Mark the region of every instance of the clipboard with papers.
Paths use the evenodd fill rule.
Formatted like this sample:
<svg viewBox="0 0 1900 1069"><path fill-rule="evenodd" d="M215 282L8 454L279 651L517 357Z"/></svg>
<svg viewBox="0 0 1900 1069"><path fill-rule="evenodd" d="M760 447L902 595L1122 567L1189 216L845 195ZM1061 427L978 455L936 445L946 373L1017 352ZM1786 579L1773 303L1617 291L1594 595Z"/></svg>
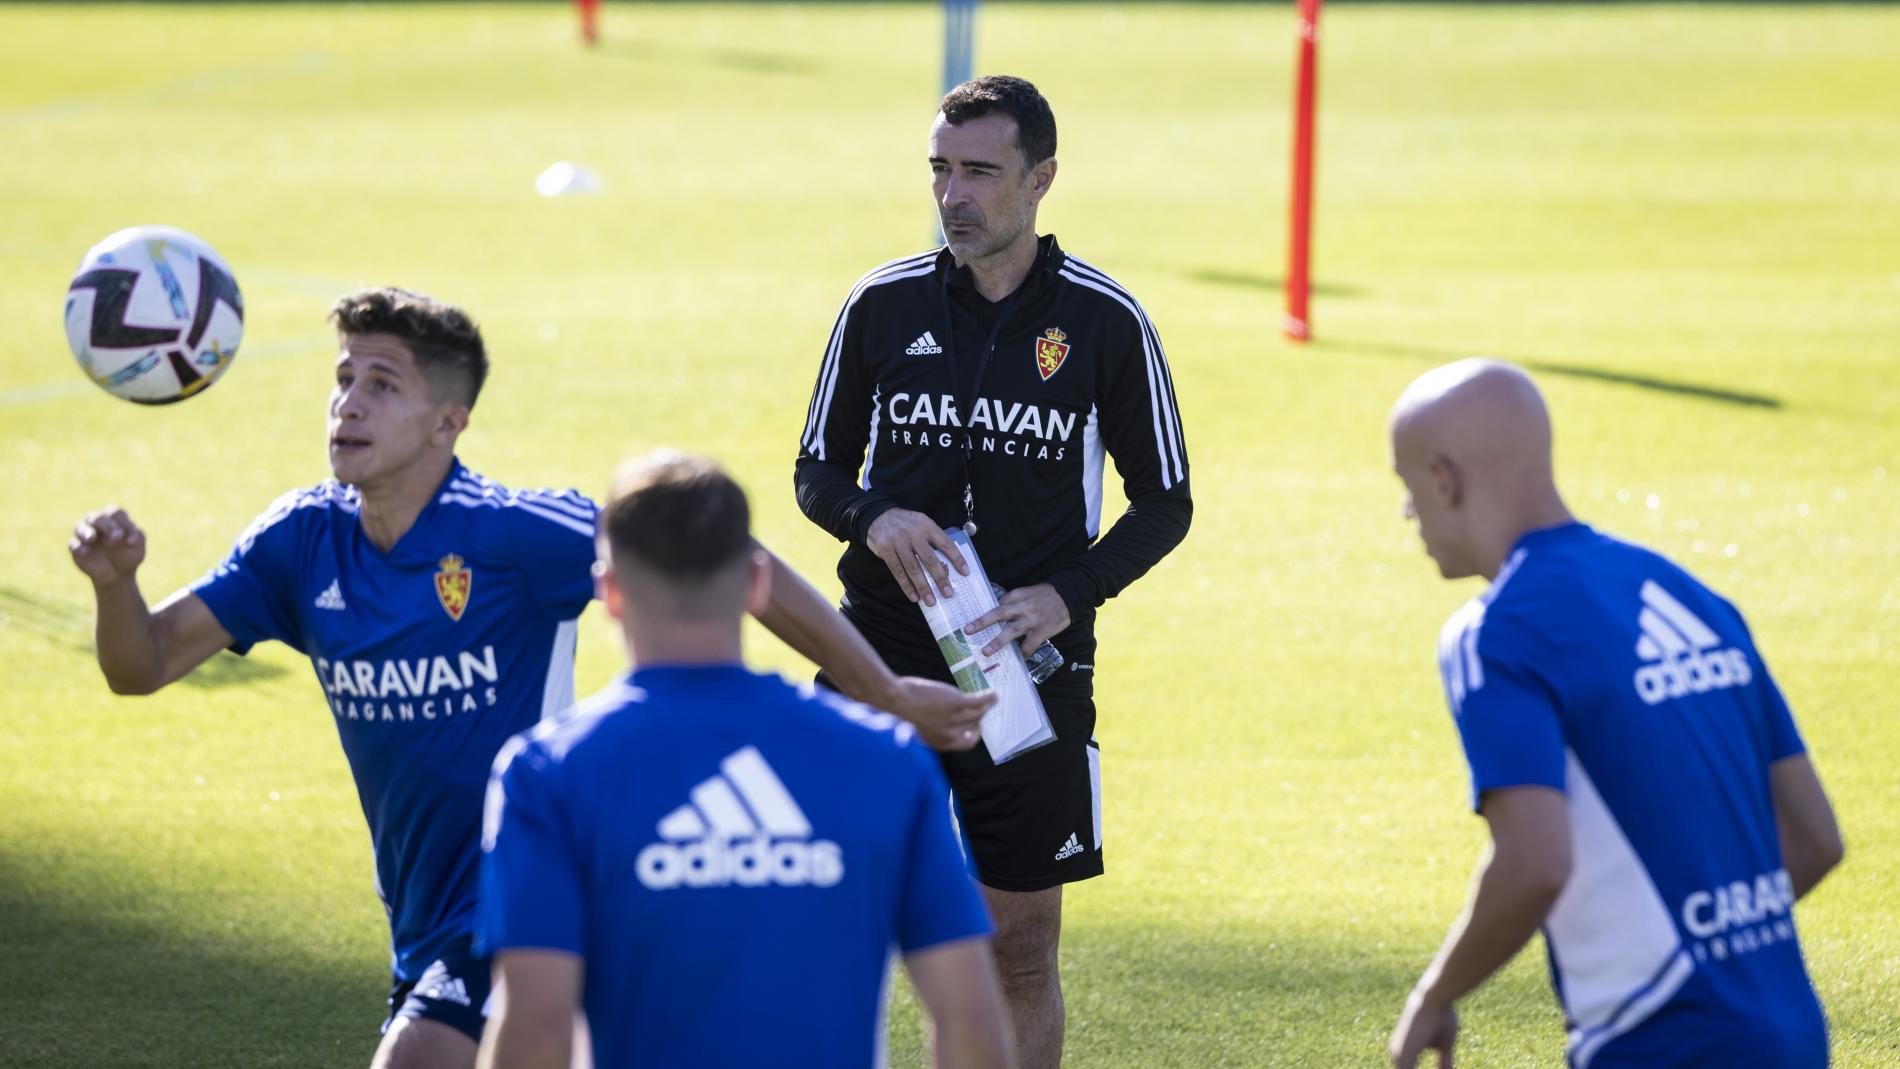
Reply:
<svg viewBox="0 0 1900 1069"><path fill-rule="evenodd" d="M1009 642L994 655L982 657L981 648L1002 629L999 623L973 635L964 635L961 626L996 607L998 598L968 535L962 528L946 528L945 533L969 565L970 575L961 575L942 557L954 592L946 597L939 591L935 606L917 602L957 685L964 693L996 692L998 701L981 718L981 736L996 765L1056 739L1018 642Z"/></svg>

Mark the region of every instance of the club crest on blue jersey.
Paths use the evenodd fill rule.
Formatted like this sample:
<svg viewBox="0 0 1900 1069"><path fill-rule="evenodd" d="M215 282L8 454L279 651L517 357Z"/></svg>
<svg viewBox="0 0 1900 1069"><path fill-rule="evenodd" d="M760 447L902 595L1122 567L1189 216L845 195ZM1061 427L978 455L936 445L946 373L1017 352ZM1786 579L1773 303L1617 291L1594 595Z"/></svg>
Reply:
<svg viewBox="0 0 1900 1069"><path fill-rule="evenodd" d="M1059 328L1051 327L1046 330L1043 337L1036 339L1035 350L1038 371L1043 381L1048 381L1061 367L1066 360L1071 347L1066 341L1068 335Z"/></svg>
<svg viewBox="0 0 1900 1069"><path fill-rule="evenodd" d="M465 613L472 592L472 573L460 556L450 552L439 561L439 571L434 577L435 592L442 607L452 620L459 621Z"/></svg>

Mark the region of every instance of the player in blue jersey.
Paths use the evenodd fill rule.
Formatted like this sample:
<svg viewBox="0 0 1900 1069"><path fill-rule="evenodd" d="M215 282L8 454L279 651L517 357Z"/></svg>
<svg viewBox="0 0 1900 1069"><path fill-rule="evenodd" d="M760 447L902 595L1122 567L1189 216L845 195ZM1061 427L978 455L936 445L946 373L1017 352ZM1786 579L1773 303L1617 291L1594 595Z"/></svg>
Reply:
<svg viewBox="0 0 1900 1069"><path fill-rule="evenodd" d="M740 620L769 597L770 571L748 535L748 505L741 489L709 460L663 455L623 468L603 512L601 597L623 629L632 671L566 717L517 736L497 759L485 814L480 939L495 955L497 1008L482 1048L483 1069L552 1069L569 1065L571 1024L583 1004L600 1067L798 1065L845 1069L883 1065L883 1002L891 954L899 953L933 1027L938 1067L1013 1065L983 899L963 862L948 810L948 787L933 755L895 718L744 668Z"/></svg>
<svg viewBox="0 0 1900 1069"><path fill-rule="evenodd" d="M1390 1041L1393 1065L1408 1069L1430 1048L1449 1066L1457 1027L1453 1004L1511 959L1541 925L1554 986L1565 1011L1573 1069L1819 1069L1829 1061L1826 1023L1799 949L1792 908L1844 855L1834 816L1789 712L1736 609L1671 561L1575 521L1554 485L1549 417L1536 387L1519 368L1471 359L1430 371L1407 388L1390 417L1393 458L1426 549L1447 579L1482 575L1491 585L1449 619L1439 642L1439 666L1472 776L1473 802L1493 837L1465 911L1413 991Z"/></svg>
<svg viewBox="0 0 1900 1069"><path fill-rule="evenodd" d="M92 513L76 529L71 556L95 584L98 662L114 692L144 695L175 681L220 650L276 638L310 657L346 753L372 835L377 886L391 925L393 986L388 1023L372 1064L397 1068L471 1066L482 1026L490 969L470 948L476 902L481 800L491 763L505 740L572 701L575 622L593 595L595 505L576 493L510 490L466 469L453 452L487 373L487 357L478 329L465 313L408 291L382 288L346 295L332 311L342 337L328 417L331 481L283 496L241 535L222 565L151 609L135 581L145 554L145 537L121 509ZM775 597L758 616L788 643L827 668L853 695L916 718L935 745L973 746L980 712L948 686L894 678L823 597L774 559Z"/></svg>

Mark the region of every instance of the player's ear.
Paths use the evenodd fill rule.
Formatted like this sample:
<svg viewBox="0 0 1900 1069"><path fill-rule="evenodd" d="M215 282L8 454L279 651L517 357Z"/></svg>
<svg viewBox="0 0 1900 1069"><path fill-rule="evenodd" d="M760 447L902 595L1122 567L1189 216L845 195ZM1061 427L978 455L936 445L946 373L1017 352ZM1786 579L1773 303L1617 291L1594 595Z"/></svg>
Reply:
<svg viewBox="0 0 1900 1069"><path fill-rule="evenodd" d="M1031 189L1030 196L1032 204L1038 203L1048 193L1057 171L1057 161L1053 156L1031 167L1030 176Z"/></svg>
<svg viewBox="0 0 1900 1069"><path fill-rule="evenodd" d="M748 576L745 609L748 614L756 617L769 606L771 594L771 567L767 552L762 548L754 548L748 561Z"/></svg>
<svg viewBox="0 0 1900 1069"><path fill-rule="evenodd" d="M1443 505L1450 508L1456 508L1462 501L1462 475L1455 463L1449 458L1441 454L1433 457L1429 466L1434 491Z"/></svg>
<svg viewBox="0 0 1900 1069"><path fill-rule="evenodd" d="M620 621L624 609L623 597L611 565L604 559L596 561L592 568L596 597L602 602L611 618Z"/></svg>
<svg viewBox="0 0 1900 1069"><path fill-rule="evenodd" d="M451 403L438 406L436 426L432 435L444 444L452 444L468 426L471 413L467 404Z"/></svg>

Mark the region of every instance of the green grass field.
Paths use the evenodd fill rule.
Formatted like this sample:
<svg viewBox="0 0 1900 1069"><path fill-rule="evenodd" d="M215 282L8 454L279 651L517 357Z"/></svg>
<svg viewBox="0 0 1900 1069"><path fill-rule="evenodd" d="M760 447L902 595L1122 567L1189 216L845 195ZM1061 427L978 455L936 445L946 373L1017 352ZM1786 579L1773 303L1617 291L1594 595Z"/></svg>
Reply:
<svg viewBox="0 0 1900 1069"><path fill-rule="evenodd" d="M1833 1021L1838 1066L1900 1065L1900 780L1900 645L1900 10L1869 6L1344 6L1325 14L1315 345L1278 340L1292 6L994 5L981 13L978 66L1037 80L1062 122L1061 171L1042 224L1141 295L1167 342L1195 467L1196 526L1185 546L1103 613L1099 678L1110 876L1072 889L1064 949L1072 1066L1374 1066L1407 990L1459 906L1482 839L1432 659L1438 623L1476 587L1441 583L1404 522L1382 439L1387 404L1422 369L1473 352L1521 360L1542 378L1558 421L1560 477L1585 519L1673 554L1743 606L1802 723L1849 837L1849 861L1800 909L1808 959ZM275 494L322 478L328 300L357 283L402 282L469 306L483 322L497 363L462 456L503 481L601 490L616 459L662 443L721 454L753 491L761 536L828 588L837 547L795 510L789 467L836 302L866 267L922 247L930 223L923 141L936 93L938 15L932 6L608 6L604 47L583 54L565 6L4 6L0 20L0 545L0 1065L363 1066L374 1045L388 963L361 814L309 667L281 647L217 661L154 699L113 699L90 660L90 593L63 550L69 526L87 507L123 503L150 533L144 588L154 599L200 573ZM210 239L236 267L250 316L242 356L217 388L181 407L139 410L90 387L68 357L58 321L63 286L85 249L112 229L154 221ZM1466 1003L1463 1055L1479 1067L1560 1064L1562 1028L1535 950ZM555 159L578 159L605 175L601 196L541 201L531 181ZM579 682L592 689L620 664L598 609L584 623ZM897 1064L918 1065L915 1013L895 1014ZM755 655L799 675L809 668L759 634Z"/></svg>

